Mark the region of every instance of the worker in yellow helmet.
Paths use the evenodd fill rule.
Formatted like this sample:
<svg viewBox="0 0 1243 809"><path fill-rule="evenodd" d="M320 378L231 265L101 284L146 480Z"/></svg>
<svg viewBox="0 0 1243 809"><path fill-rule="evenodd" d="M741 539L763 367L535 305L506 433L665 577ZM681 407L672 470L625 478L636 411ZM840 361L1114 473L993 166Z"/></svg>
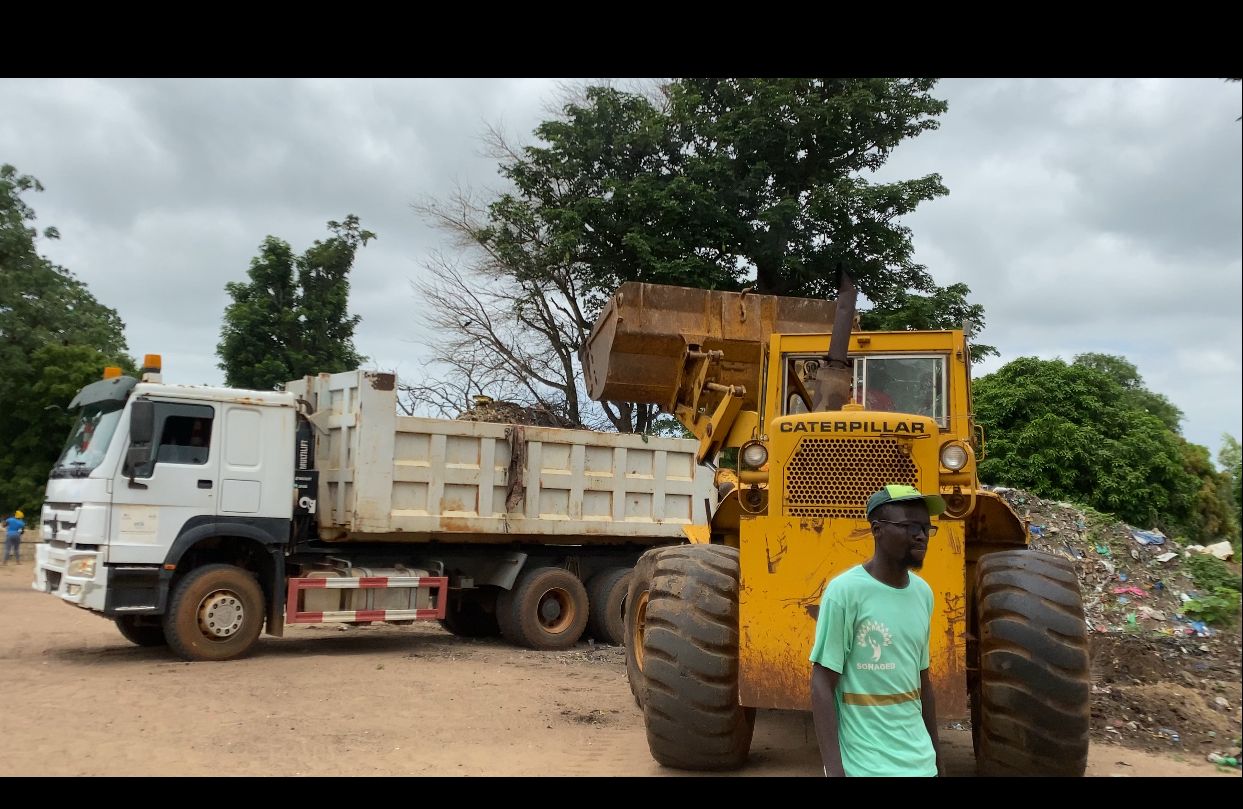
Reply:
<svg viewBox="0 0 1243 809"><path fill-rule="evenodd" d="M14 557L16 563L20 565L20 546L22 533L25 528L24 513L18 509L14 514L3 521L5 529L5 536L4 555L2 564L7 564L10 554Z"/></svg>

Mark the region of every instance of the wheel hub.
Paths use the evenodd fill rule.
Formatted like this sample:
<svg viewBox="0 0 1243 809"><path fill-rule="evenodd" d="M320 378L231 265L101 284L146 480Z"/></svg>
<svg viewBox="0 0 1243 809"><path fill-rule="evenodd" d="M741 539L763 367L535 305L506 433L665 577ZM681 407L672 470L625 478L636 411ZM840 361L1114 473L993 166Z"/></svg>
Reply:
<svg viewBox="0 0 1243 809"><path fill-rule="evenodd" d="M242 602L236 594L228 591L216 591L206 596L200 603L198 611L198 622L201 630L205 636L216 639L226 639L234 635L241 629L245 616Z"/></svg>
<svg viewBox="0 0 1243 809"><path fill-rule="evenodd" d="M572 623L574 615L573 607L568 593L559 589L553 589L544 593L539 602L538 609L539 621L546 631L555 633L563 631Z"/></svg>

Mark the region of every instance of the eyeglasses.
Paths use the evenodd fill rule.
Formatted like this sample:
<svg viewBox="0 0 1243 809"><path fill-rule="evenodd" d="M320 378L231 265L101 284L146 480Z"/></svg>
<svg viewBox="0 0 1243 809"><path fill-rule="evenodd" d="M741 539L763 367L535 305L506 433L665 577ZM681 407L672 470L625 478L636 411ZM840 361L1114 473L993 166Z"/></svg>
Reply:
<svg viewBox="0 0 1243 809"><path fill-rule="evenodd" d="M904 527L910 535L915 536L922 532L931 537L937 533L937 526L913 521L893 521L873 518L872 522L876 522L885 523L897 526Z"/></svg>

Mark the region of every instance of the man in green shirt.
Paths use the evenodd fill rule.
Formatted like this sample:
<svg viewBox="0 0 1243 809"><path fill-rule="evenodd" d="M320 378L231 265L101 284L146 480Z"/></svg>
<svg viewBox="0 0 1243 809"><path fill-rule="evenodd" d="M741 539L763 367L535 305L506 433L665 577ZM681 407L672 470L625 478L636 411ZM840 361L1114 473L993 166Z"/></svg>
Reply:
<svg viewBox="0 0 1243 809"><path fill-rule="evenodd" d="M867 512L874 540L873 558L838 575L827 584L821 601L813 648L810 655L812 712L826 776L937 776L941 771L933 690L928 671L933 594L929 585L911 571L921 569L930 538L937 532L929 518L946 510L941 496L922 494L913 487L895 484L883 487L868 499Z"/></svg>

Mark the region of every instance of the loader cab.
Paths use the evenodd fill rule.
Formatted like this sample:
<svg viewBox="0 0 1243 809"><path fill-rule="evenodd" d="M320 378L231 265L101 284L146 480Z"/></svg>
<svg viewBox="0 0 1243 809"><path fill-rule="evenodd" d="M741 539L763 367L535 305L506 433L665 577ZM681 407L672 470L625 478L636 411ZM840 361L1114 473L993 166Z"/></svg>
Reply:
<svg viewBox="0 0 1243 809"><path fill-rule="evenodd" d="M875 412L901 413L932 418L941 433L952 432L965 439L972 434L968 421L969 374L968 361L961 332L937 331L933 332L866 332L853 334L848 355L852 371L851 408ZM775 335L771 341L769 371L761 424L775 417L810 414L828 343L828 335Z"/></svg>

